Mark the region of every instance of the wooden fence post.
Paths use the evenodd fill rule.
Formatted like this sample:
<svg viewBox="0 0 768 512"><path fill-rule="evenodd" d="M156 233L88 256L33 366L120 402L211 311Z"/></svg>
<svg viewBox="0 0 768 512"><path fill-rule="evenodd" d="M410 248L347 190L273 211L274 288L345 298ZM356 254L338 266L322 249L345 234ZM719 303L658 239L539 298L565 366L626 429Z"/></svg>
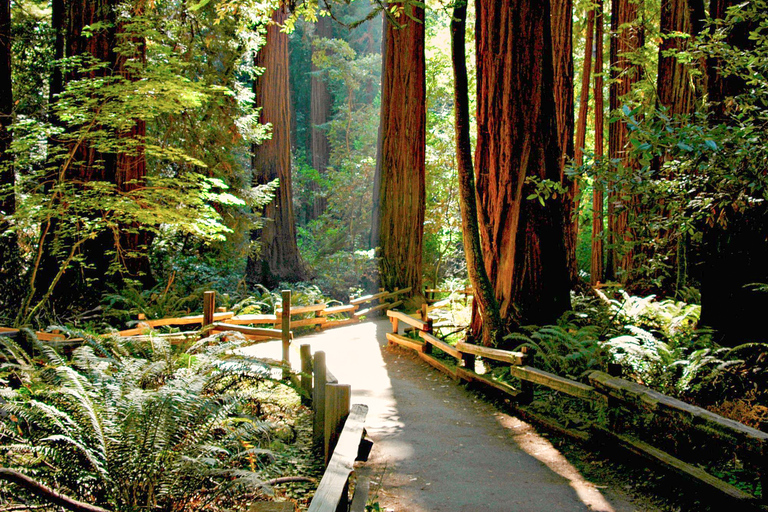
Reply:
<svg viewBox="0 0 768 512"><path fill-rule="evenodd" d="M281 319L282 343L282 360L287 366L289 363L290 339L291 307L291 290L282 290L282 315Z"/></svg>
<svg viewBox="0 0 768 512"><path fill-rule="evenodd" d="M326 402L325 391L325 385L327 377L326 358L326 353L322 351L318 351L314 354L313 371L314 378L313 395L313 409L314 413L313 424L313 441L315 445L323 447L323 442L325 419L325 406Z"/></svg>
<svg viewBox="0 0 768 512"><path fill-rule="evenodd" d="M326 398L324 434L324 441L325 463L327 464L330 459L334 449L345 420L349 414L351 398L351 386L343 384L326 384Z"/></svg>
<svg viewBox="0 0 768 512"><path fill-rule="evenodd" d="M305 405L309 405L312 400L313 387L312 382L312 358L309 344L302 344L300 347L301 367L300 386L304 393L302 397L302 403Z"/></svg>
<svg viewBox="0 0 768 512"><path fill-rule="evenodd" d="M206 336L209 331L210 330L205 328L213 324L214 320L215 304L215 299L216 291L205 291L203 298L203 320L202 322L204 331L201 335Z"/></svg>
<svg viewBox="0 0 768 512"><path fill-rule="evenodd" d="M520 380L521 385L520 386L522 392L518 399L521 404L530 404L533 400L534 395L533 384L530 382L524 380ZM525 366L529 364L535 352L531 347L522 347L521 352L523 353L522 362L522 366Z"/></svg>
<svg viewBox="0 0 768 512"><path fill-rule="evenodd" d="M616 433L620 433L622 429L622 425L619 400L609 395L608 398L608 420L610 429ZM616 363L609 363L607 370L608 374L614 377L622 377L622 368L620 364Z"/></svg>

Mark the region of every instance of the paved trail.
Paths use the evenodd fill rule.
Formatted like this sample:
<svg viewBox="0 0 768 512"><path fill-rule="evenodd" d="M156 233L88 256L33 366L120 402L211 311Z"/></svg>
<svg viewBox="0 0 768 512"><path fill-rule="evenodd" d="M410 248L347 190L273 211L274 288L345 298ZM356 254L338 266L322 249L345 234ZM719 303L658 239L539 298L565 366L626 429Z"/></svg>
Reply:
<svg viewBox="0 0 768 512"><path fill-rule="evenodd" d="M378 488L378 500L383 509L398 512L533 512L586 511L621 512L649 510L647 503L636 505L619 490L597 487L586 481L560 453L530 425L499 411L454 382L404 351L387 349L385 333L391 328L386 318L299 338L293 343L291 361L298 361L298 345L310 344L313 351L326 351L328 367L341 383L352 385L352 403L368 404L367 431L375 444L365 470L372 479L372 493ZM247 350L252 353L280 359L280 344L263 344Z"/></svg>

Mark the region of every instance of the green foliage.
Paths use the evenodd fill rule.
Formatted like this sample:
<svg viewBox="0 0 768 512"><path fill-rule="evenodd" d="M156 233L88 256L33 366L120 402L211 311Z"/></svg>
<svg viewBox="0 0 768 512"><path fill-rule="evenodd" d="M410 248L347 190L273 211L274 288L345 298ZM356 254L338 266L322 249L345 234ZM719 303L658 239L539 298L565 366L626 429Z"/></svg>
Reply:
<svg viewBox="0 0 768 512"><path fill-rule="evenodd" d="M67 360L26 330L20 344L6 337L0 339L2 390L3 400L0 406L0 459L6 467L14 468L76 497L118 511L142 510L148 507L170 510L196 510L247 490L257 490L264 484L260 474L274 457L269 448L276 448L271 436L275 426L260 417L259 389L270 388L270 367L263 362L232 353L245 339L222 344L218 338L206 338L180 354L162 338L136 339L102 338L79 332L86 342Z"/></svg>

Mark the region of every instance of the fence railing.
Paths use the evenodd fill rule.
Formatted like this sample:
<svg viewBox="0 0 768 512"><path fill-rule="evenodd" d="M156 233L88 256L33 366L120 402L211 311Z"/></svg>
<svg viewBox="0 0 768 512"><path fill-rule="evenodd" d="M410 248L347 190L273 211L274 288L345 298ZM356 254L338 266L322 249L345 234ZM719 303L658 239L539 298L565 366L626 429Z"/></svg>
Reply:
<svg viewBox="0 0 768 512"><path fill-rule="evenodd" d="M516 352L491 348L460 342L455 347L433 335L431 321L423 314L418 318L396 311L387 311L392 325L392 332L387 334L388 343L415 350L421 359L454 379L481 384L504 393L524 405L533 400L533 386L537 385L584 400L602 403L607 407L609 421L607 426L592 424L586 432L565 428L552 420L527 409L521 410L527 418L543 424L547 427L583 441L610 442L686 478L705 485L716 491L719 497L735 500L744 505L755 507L759 505L759 500L751 494L708 473L700 467L684 461L665 451L627 433L621 411L628 410L630 414L646 413L659 420L683 424L711 438L715 437L728 444L737 455L758 474L761 482L763 503L768 503L768 434L740 423L657 392L641 385L601 371L594 371L587 376L589 384L569 379L529 366L533 353L527 350ZM477 357L509 365L510 375L520 380L520 387L515 387L477 372L476 361ZM402 335L399 331L402 323L418 331L419 340ZM434 350L442 351L448 358L435 358ZM617 373L617 367L611 366L612 373ZM450 359L455 359L455 365L449 363Z"/></svg>
<svg viewBox="0 0 768 512"><path fill-rule="evenodd" d="M349 385L339 384L337 379L327 370L325 352L319 351L311 357L309 345L300 345L302 371L300 377L300 384L305 397L312 397L311 402L314 415L313 432L315 444L321 449L326 465L325 471L309 507L308 512L364 512L368 493L368 481L361 478L356 479L354 494L349 497L350 480L356 460L367 460L372 444L365 436L365 419L369 408L362 404L355 404L350 407L351 389Z"/></svg>

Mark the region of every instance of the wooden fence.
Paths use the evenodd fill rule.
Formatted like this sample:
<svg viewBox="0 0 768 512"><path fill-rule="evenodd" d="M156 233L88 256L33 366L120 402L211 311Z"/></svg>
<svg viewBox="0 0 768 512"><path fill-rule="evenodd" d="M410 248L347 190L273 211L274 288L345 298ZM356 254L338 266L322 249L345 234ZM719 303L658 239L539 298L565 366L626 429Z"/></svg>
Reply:
<svg viewBox="0 0 768 512"><path fill-rule="evenodd" d="M526 351L516 352L490 348L459 342L455 347L434 336L430 319L422 312L418 318L396 311L387 311L392 325L392 332L387 334L389 343L415 350L420 358L453 379L482 384L504 393L524 405L533 400L533 385L539 385L581 399L605 404L608 411L609 426L593 424L587 432L570 430L527 409L522 409L527 418L542 423L549 428L583 441L589 441L621 447L679 475L715 490L717 497L737 501L743 506L758 508L760 502L752 495L708 473L699 467L684 461L627 433L622 414L650 414L653 418L684 425L701 433L731 446L733 453L737 454L760 475L763 503L768 503L768 434L711 412L664 395L639 384L599 371L594 371L587 376L589 384L568 379L528 366L533 353ZM516 387L476 372L476 357L508 364L510 375L520 380L520 386ZM399 331L402 323L416 330L420 340L404 336ZM446 358L436 358L433 350L438 350L455 360L455 365L446 362ZM611 373L617 373L614 366Z"/></svg>
<svg viewBox="0 0 768 512"><path fill-rule="evenodd" d="M325 352L319 351L312 358L309 345L300 345L302 371L300 377L300 385L306 397L311 397L311 403L314 415L313 432L315 444L321 449L326 465L326 469L307 512L364 512L368 494L368 479L357 478L353 495L349 497L350 477L354 470L355 460L367 460L372 444L365 436L364 426L368 407L362 404L355 404L350 407L351 389L349 385L339 384L336 378L327 370Z"/></svg>

